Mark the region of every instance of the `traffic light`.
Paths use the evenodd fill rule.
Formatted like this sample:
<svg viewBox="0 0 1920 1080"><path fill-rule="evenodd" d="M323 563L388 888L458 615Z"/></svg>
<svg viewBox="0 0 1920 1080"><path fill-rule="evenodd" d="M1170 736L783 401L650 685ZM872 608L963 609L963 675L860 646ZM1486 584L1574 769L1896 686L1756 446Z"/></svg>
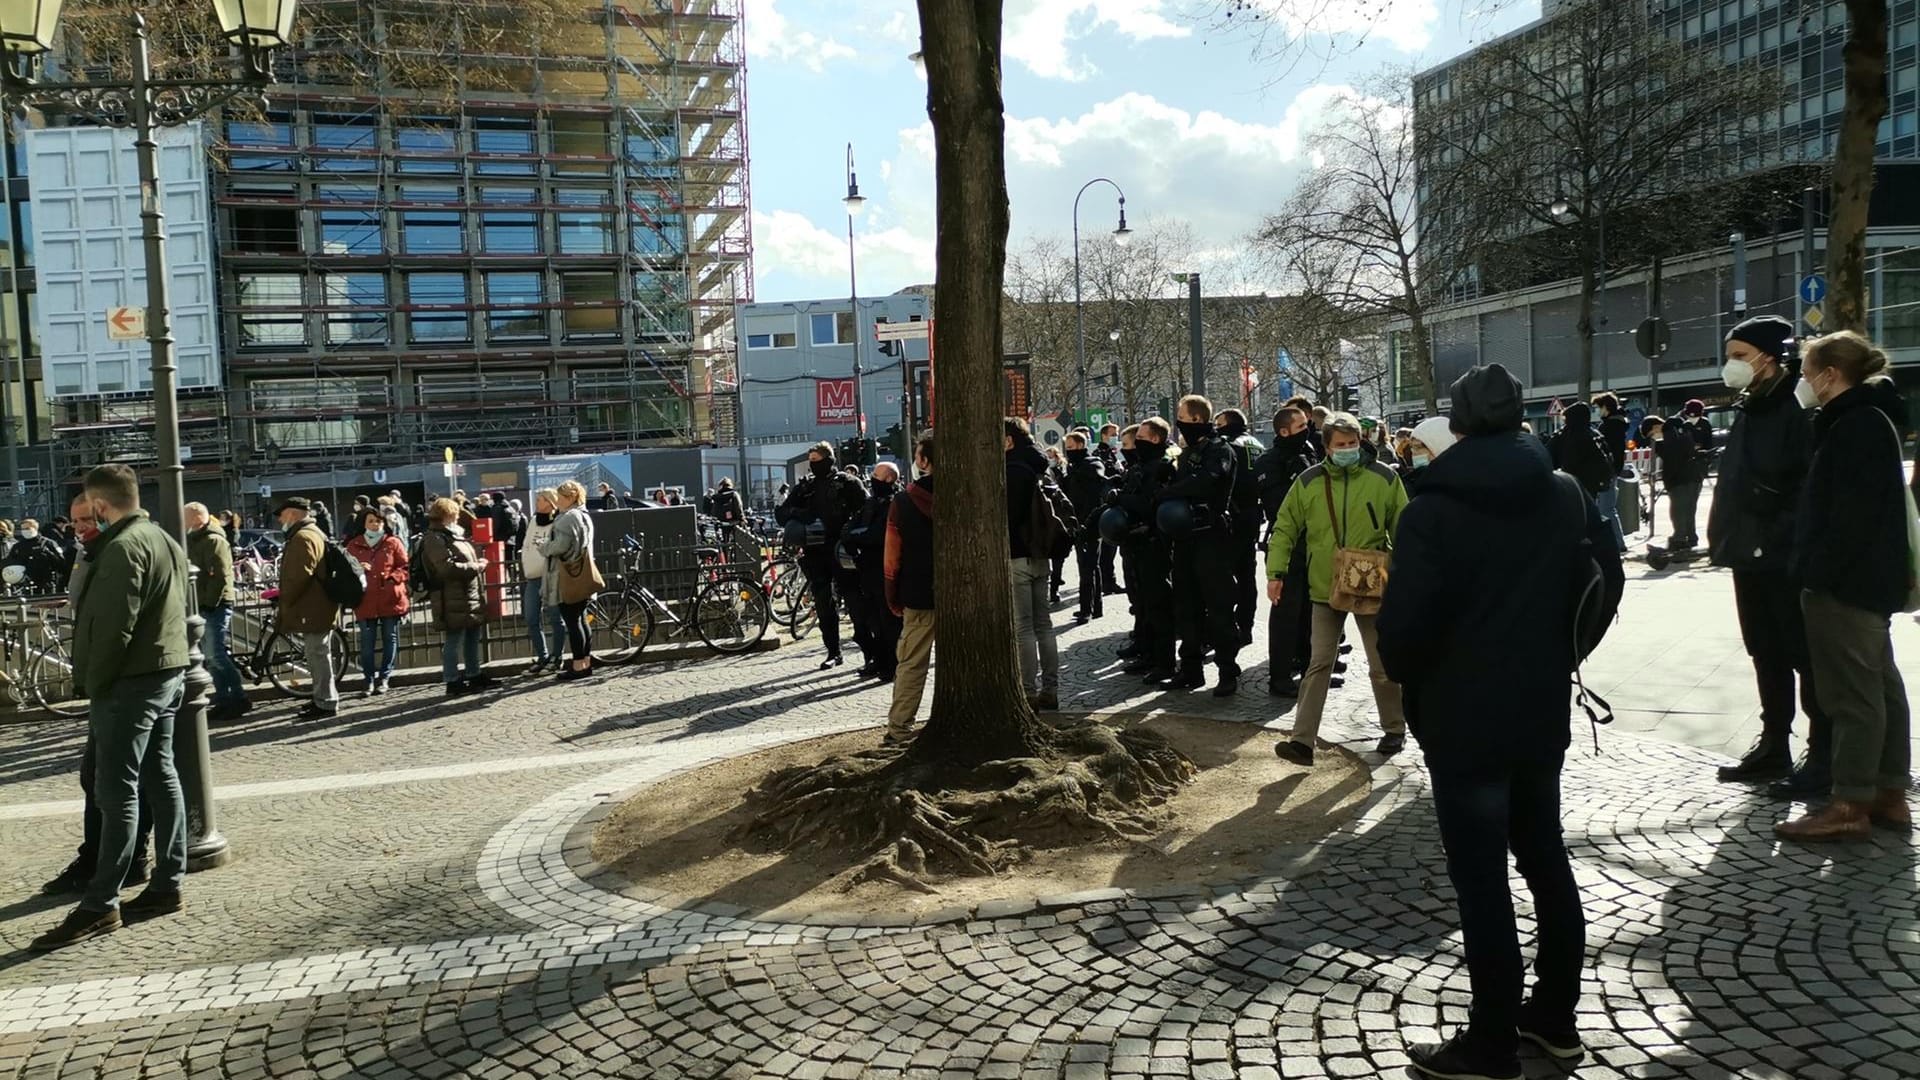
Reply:
<svg viewBox="0 0 1920 1080"><path fill-rule="evenodd" d="M897 459L906 460L908 456L907 442L904 430L901 424L895 423L889 426L885 434L885 442L890 454Z"/></svg>
<svg viewBox="0 0 1920 1080"><path fill-rule="evenodd" d="M1340 397L1340 403L1341 411L1356 414L1360 411L1361 395L1360 387L1351 385L1341 386Z"/></svg>

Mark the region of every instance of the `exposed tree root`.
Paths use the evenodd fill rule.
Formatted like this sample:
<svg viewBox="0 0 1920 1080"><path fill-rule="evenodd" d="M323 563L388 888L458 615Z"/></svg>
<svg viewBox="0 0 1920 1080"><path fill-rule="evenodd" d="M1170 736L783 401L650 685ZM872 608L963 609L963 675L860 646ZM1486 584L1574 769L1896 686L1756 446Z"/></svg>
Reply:
<svg viewBox="0 0 1920 1080"><path fill-rule="evenodd" d="M857 753L775 772L747 796L757 814L741 836L786 850L812 844L842 849L865 861L845 886L885 880L921 892L935 892L932 879L942 874L991 876L1023 860L1032 848L1062 846L1092 840L1141 841L1160 833L1165 823L1164 803L1198 772L1192 761L1156 732L1137 728L1119 731L1095 722L1046 731L1048 748L1042 755L991 761L971 769L942 767L887 749Z"/></svg>

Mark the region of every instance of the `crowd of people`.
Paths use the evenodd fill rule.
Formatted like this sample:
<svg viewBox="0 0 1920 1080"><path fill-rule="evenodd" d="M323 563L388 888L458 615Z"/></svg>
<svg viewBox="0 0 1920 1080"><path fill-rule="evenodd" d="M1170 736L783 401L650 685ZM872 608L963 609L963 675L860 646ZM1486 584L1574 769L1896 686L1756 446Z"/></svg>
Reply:
<svg viewBox="0 0 1920 1080"><path fill-rule="evenodd" d="M1574 1023L1584 936L1580 903L1558 822L1576 670L1612 623L1623 593L1622 534L1611 480L1624 467L1629 425L1613 394L1568 409L1551 441L1525 427L1522 384L1497 364L1471 370L1450 387L1450 413L1398 430L1295 397L1273 412L1270 447L1254 436L1243 413L1191 394L1166 418L1068 433L1054 456L1038 447L1024 419L1003 425L1008 573L1020 678L1034 710L1060 708L1060 660L1052 614L1068 557L1078 569L1077 624L1126 613L1121 671L1167 692L1200 690L1237 695L1263 592L1268 602L1268 693L1295 702L1277 756L1312 768L1327 695L1341 681L1349 631L1367 658L1383 758L1418 740L1460 909L1474 1000L1468 1025L1446 1044L1412 1050L1413 1067L1433 1077L1514 1077L1522 1038L1565 1060L1582 1052ZM1920 608L1902 442L1907 417L1881 351L1855 333L1797 343L1784 319L1758 318L1728 334L1723 381L1738 393L1707 526L1707 553L1732 572L1738 619L1761 692L1763 731L1750 754L1719 772L1725 782L1773 781L1775 794L1826 801L1775 829L1785 840L1860 840L1877 828L1908 830L1909 713L1889 634L1892 614ZM78 558L23 520L4 558L53 563L73 594L75 681L90 702L86 842L47 892L80 892L79 906L34 946L50 949L115 929L124 917L179 911L186 820L172 757L172 715L181 698L189 607L204 615L215 717L233 717L249 707L225 637L235 593L228 526L199 503L186 506L187 550L146 518L132 471L105 465L90 472L66 522ZM583 614L600 581L589 492L572 481L533 493L531 516L505 495L437 499L415 512L393 495L355 501L342 545L313 502L293 496L277 508L285 541L275 599L280 627L301 638L315 687L307 715L324 719L339 707L328 639L345 607L359 623L365 694L384 694L394 670L398 620L424 601L441 636L445 692L465 695L492 684L479 662L488 560L471 535L483 516L519 565L536 672L585 679L593 669ZM912 740L935 644L935 441L930 433L915 444L910 476L884 461L864 476L819 442L775 515L811 589L829 670L845 664L838 612L848 610L863 675L893 685L885 741ZM1671 421L1649 416L1637 432L1663 457L1676 546L1689 544L1713 426L1692 403ZM1511 853L1534 894L1539 931L1534 990L1526 996L1506 874ZM1807 714L1809 750L1795 767L1789 743L1796 711ZM726 483L702 501L742 518L742 502ZM120 888L144 881L147 891L122 906Z"/></svg>

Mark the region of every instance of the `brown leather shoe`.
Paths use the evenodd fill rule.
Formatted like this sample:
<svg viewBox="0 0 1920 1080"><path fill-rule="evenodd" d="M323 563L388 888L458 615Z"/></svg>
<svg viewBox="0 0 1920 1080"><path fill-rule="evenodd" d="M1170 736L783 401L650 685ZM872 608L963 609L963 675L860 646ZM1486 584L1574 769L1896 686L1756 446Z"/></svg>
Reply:
<svg viewBox="0 0 1920 1080"><path fill-rule="evenodd" d="M1905 788L1880 789L1869 810L1871 825L1903 833L1912 831L1912 818Z"/></svg>
<svg viewBox="0 0 1920 1080"><path fill-rule="evenodd" d="M1775 824L1775 835L1782 839L1804 841L1856 841L1868 839L1871 834L1869 803L1835 799L1823 807L1797 820Z"/></svg>

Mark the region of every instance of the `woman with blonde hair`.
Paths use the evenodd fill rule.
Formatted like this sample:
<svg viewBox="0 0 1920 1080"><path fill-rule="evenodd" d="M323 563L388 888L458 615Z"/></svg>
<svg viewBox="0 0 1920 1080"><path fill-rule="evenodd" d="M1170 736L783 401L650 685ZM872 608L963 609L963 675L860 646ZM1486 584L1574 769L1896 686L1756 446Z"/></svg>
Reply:
<svg viewBox="0 0 1920 1080"><path fill-rule="evenodd" d="M558 675L562 680L584 679L593 672L585 614L591 595L567 600L563 580L577 571L582 560L591 560L594 529L591 517L586 509L586 490L578 481L568 480L557 486L555 506L557 511L544 551L546 561L542 585L543 603L557 603L571 653L571 663Z"/></svg>
<svg viewBox="0 0 1920 1080"><path fill-rule="evenodd" d="M1789 840L1867 840L1876 826L1899 832L1911 831L1911 816L1905 793L1910 781L1910 715L1904 684L1893 654L1890 616L1907 608L1914 583L1902 434L1907 420L1903 397L1887 374L1888 356L1860 334L1844 330L1803 345L1802 378L1794 393L1804 408L1820 408L1813 421L1814 453L1801 496L1790 570L1802 588L1801 600L1816 694L1832 725L1831 802L1801 818L1776 825L1776 835Z"/></svg>

